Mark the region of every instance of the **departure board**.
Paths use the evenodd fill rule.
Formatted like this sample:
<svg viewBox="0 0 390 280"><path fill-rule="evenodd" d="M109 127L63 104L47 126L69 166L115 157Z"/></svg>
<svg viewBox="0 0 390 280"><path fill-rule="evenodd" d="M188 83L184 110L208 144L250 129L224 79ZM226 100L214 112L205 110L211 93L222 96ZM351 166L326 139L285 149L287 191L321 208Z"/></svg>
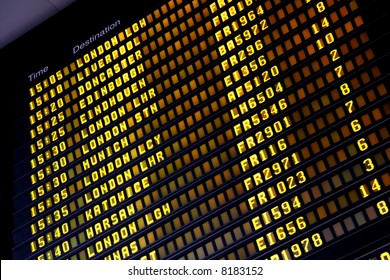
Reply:
<svg viewBox="0 0 390 280"><path fill-rule="evenodd" d="M234 260L359 259L390 260L389 93L389 16L385 1L332 0L170 0L166 1L147 1L138 7L116 1L93 5L101 10L98 16L90 15L90 5L76 3L36 29L17 48L33 48L34 64L25 59L16 66L27 70L10 71L9 76L17 77L17 91L6 93L16 98L11 132L12 138L12 201L12 259L66 259L73 260L94 259L117 260L121 259Z"/></svg>

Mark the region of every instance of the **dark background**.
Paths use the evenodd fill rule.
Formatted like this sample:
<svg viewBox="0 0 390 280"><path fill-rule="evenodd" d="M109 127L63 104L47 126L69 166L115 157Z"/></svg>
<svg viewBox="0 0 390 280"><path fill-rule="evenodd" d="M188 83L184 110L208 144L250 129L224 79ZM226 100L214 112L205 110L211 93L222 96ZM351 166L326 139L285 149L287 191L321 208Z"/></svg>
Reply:
<svg viewBox="0 0 390 280"><path fill-rule="evenodd" d="M48 65L50 74L55 69L60 69L81 55L83 50L73 54L73 47L86 41L91 36L101 31L108 25L120 20L121 24L110 32L94 42L97 46L112 36L118 33L143 17L151 10L168 1L152 0L139 1L101 0L80 1L74 2L44 22L0 50L0 96L1 128L0 132L1 142L0 149L1 163L1 185L0 189L1 221L0 227L1 237L1 260L12 259L12 232L13 228L12 223L13 205L12 201L13 193L13 182L14 178L13 165L14 160L13 151L18 145L20 139L12 137L15 133L13 122L21 116L27 107L21 105L21 94L28 95L28 89L35 82L29 82L28 76Z"/></svg>
<svg viewBox="0 0 390 280"><path fill-rule="evenodd" d="M0 50L0 92L1 96L0 109L2 115L1 122L1 159L2 163L1 174L0 200L1 210L1 260L12 259L12 222L13 206L12 202L14 173L13 168L13 150L17 147L19 139L13 137L14 133L13 121L20 117L22 113L19 94L27 94L28 89L31 85L28 80L28 75L48 65L50 70L60 68L66 65L76 57L72 52L73 47L88 39L91 35L97 33L105 27L120 18L121 25L113 30L113 34L118 32L145 15L160 3L167 2L154 0L134 1L125 1L131 4L124 4L124 1L114 0L106 1L100 0L98 1L77 1L64 9L57 14L12 43ZM366 23L375 20L374 24L366 26L371 40L378 40L374 50L377 57L383 56L380 68L386 77L386 82L389 86L390 46L390 30L389 1L384 0L372 1L358 1L360 5L370 4L362 16ZM371 232L367 230L359 233L356 239L352 239L341 246L335 245L333 250L322 254L322 258L328 254L331 259L341 254L343 248L354 248L359 240L363 240ZM389 229L380 226L370 231L385 230L389 233ZM354 258L359 255L359 252L349 254L347 258ZM109 35L98 42L102 43ZM386 239L379 242L386 244ZM75 55L80 56L81 51Z"/></svg>

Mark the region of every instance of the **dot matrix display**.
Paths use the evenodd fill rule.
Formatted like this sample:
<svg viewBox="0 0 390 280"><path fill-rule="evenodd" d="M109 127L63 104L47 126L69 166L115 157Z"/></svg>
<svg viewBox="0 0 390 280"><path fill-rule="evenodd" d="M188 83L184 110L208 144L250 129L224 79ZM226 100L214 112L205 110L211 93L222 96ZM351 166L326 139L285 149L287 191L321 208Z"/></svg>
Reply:
<svg viewBox="0 0 390 280"><path fill-rule="evenodd" d="M162 1L142 17L132 18L127 26L117 27L110 35L86 47L61 66L29 85L22 102L25 114L14 125L21 143L15 153L13 257L19 259L300 259L336 258L389 259L389 209L390 205L389 180L388 74L378 47L386 38L370 39L370 27L376 23L364 15L372 6L357 0L231 1L172 0ZM352 238L363 244L351 244Z"/></svg>

